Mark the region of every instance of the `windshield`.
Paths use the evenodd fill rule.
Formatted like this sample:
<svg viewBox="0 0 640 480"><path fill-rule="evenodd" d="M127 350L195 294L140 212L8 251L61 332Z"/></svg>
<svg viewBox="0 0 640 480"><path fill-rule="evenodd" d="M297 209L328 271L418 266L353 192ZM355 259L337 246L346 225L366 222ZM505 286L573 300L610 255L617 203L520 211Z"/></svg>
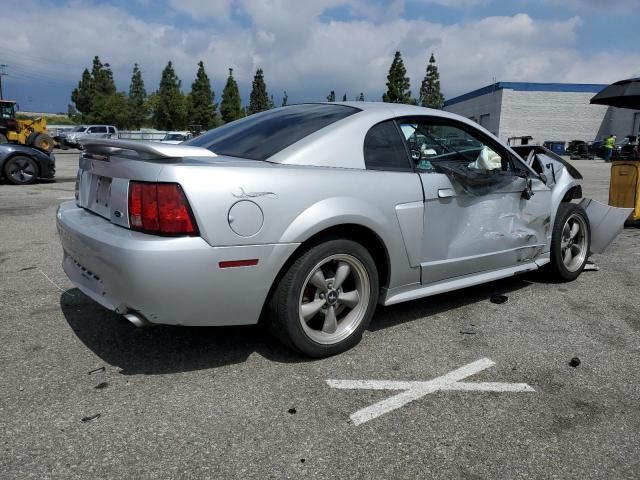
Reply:
<svg viewBox="0 0 640 480"><path fill-rule="evenodd" d="M87 127L85 126L77 126L72 129L71 132L83 132L85 131Z"/></svg>
<svg viewBox="0 0 640 480"><path fill-rule="evenodd" d="M189 141L185 144L207 148L217 154L256 160L265 160L307 136L333 123L359 112L360 109L351 106L331 104L303 104L279 108L244 118L219 127Z"/></svg>

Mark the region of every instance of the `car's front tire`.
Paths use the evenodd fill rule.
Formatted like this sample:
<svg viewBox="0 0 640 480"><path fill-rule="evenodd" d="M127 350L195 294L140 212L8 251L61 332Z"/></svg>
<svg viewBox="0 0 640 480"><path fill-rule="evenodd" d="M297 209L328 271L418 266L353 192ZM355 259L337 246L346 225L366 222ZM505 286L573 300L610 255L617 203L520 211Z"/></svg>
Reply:
<svg viewBox="0 0 640 480"><path fill-rule="evenodd" d="M589 222L586 212L581 206L571 203L561 203L556 216L553 229L550 253L551 260L550 268L555 277L563 281L573 281L581 274L588 259L590 248L590 231Z"/></svg>
<svg viewBox="0 0 640 480"><path fill-rule="evenodd" d="M4 178L10 183L16 185L25 185L34 183L37 179L39 170L36 161L29 157L23 156L13 156L5 162L3 170Z"/></svg>
<svg viewBox="0 0 640 480"><path fill-rule="evenodd" d="M310 248L290 265L275 288L269 304L270 326L274 334L288 346L308 356L318 358L334 355L349 349L359 342L374 313L378 298L379 281L375 262L368 251L361 244L345 239L333 239Z"/></svg>

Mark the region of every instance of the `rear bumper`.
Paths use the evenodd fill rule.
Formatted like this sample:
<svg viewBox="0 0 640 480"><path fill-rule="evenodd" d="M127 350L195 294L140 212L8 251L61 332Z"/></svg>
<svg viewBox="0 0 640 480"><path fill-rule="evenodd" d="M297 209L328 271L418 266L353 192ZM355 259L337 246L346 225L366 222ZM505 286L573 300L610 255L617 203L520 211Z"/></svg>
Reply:
<svg viewBox="0 0 640 480"><path fill-rule="evenodd" d="M183 237L175 238L159 237L130 231L76 206L73 201L60 204L57 214L57 226L64 252L63 269L74 285L94 300L109 309L121 314L132 312L139 313L152 323L180 325L237 325L257 323L269 290L277 274L299 244L280 244L225 247L212 247L199 237ZM259 258L258 266L220 269L219 261L248 259Z"/></svg>

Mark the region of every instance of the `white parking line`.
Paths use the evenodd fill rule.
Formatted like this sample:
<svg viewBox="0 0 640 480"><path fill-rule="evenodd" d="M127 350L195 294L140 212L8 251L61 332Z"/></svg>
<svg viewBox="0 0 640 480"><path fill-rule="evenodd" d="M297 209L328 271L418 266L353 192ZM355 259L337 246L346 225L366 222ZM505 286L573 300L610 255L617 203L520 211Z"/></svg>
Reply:
<svg viewBox="0 0 640 480"><path fill-rule="evenodd" d="M429 381L389 381L367 380L327 380L327 384L332 388L345 389L394 390L402 390L402 392L356 412L350 416L355 425L359 425L403 406L428 394L438 391L472 391L509 392L536 392L532 387L524 383L504 383L484 382L472 383L459 381L484 370L496 364L486 357Z"/></svg>
<svg viewBox="0 0 640 480"><path fill-rule="evenodd" d="M72 197L61 197L55 198L58 200L71 200L75 199L75 196L70 196Z"/></svg>

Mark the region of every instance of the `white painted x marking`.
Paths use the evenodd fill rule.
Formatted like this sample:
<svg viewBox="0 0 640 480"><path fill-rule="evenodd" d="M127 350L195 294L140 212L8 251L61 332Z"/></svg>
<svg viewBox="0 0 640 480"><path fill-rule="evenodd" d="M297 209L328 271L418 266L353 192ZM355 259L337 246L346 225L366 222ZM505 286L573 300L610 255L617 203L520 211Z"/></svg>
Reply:
<svg viewBox="0 0 640 480"><path fill-rule="evenodd" d="M437 391L475 391L504 392L536 392L532 387L524 383L504 383L484 382L472 383L460 381L490 367L496 363L486 357L429 381L393 381L371 380L327 380L328 385L333 388L346 389L393 390L402 390L402 392L356 412L350 416L355 425L359 425L403 406L410 402Z"/></svg>

